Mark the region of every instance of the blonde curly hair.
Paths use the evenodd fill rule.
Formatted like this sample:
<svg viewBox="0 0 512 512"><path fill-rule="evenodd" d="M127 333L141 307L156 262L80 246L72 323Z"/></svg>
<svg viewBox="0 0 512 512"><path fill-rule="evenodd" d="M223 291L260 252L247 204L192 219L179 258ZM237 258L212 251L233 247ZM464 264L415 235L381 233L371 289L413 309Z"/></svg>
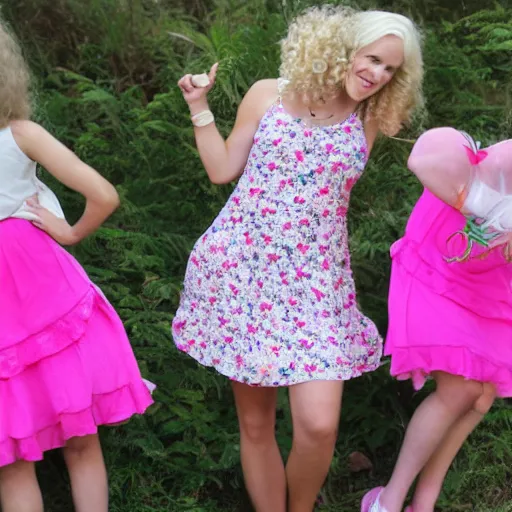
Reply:
<svg viewBox="0 0 512 512"><path fill-rule="evenodd" d="M31 111L30 96L29 92L30 78L28 67L24 59L20 48L15 37L5 23L0 18L0 128L6 127L10 121L18 119L29 119Z"/></svg>
<svg viewBox="0 0 512 512"><path fill-rule="evenodd" d="M402 15L381 11L359 11L343 6L325 6L309 8L294 20L290 26L286 38L281 41L281 60L280 75L284 80L281 95L299 96L306 104L334 98L344 87L346 77L357 51L387 35L395 35L402 39L404 46L404 61L389 83L376 93L359 104L358 112L364 121L375 119L381 132L387 135L395 135L412 117L414 111L423 105L422 85L423 73L423 62L421 50L421 36L418 29L410 19Z"/></svg>

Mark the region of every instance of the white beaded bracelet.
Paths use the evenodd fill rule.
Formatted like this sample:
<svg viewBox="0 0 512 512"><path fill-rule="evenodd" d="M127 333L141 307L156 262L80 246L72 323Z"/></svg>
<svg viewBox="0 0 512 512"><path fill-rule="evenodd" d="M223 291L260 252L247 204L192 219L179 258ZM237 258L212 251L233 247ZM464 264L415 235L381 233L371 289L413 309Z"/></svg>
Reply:
<svg viewBox="0 0 512 512"><path fill-rule="evenodd" d="M213 113L209 110L205 110L203 111L198 113L192 116L191 119L194 126L199 127L203 127L208 125L214 122L214 117Z"/></svg>

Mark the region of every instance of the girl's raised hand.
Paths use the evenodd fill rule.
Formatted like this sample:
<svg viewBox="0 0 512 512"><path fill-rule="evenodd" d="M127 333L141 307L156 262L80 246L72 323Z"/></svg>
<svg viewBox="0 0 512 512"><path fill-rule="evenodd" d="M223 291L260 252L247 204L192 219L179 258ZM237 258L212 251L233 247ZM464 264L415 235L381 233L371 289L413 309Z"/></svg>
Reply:
<svg viewBox="0 0 512 512"><path fill-rule="evenodd" d="M194 75L190 74L186 74L177 82L182 92L185 100L189 106L201 102L207 103L206 99L207 93L211 90L215 83L216 75L218 67L218 63L215 63L208 74L209 83L205 86L201 86L196 81L196 84L193 83L193 79Z"/></svg>

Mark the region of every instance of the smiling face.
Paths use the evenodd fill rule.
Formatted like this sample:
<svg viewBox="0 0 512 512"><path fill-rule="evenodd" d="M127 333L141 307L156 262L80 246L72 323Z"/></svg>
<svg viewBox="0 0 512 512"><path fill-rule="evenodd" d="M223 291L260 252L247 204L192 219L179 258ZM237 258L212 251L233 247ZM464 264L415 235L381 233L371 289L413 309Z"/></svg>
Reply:
<svg viewBox="0 0 512 512"><path fill-rule="evenodd" d="M361 102L365 100L382 89L385 85L389 83L398 69L402 66L404 59L404 47L402 39L394 35L387 35L360 49L355 56L351 67L347 74L345 85L346 92L354 101Z"/></svg>

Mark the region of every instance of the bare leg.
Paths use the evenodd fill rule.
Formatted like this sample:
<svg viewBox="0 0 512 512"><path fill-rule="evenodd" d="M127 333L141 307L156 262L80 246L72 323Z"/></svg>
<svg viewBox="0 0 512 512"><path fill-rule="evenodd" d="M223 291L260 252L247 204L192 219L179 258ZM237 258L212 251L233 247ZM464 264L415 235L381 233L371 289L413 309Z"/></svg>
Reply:
<svg viewBox="0 0 512 512"><path fill-rule="evenodd" d="M0 468L0 496L1 510L4 512L43 512L43 502L35 471L35 465L33 462L21 461Z"/></svg>
<svg viewBox="0 0 512 512"><path fill-rule="evenodd" d="M63 450L64 456L70 477L73 499L76 512L108 512L108 490L107 475L99 439L97 435L90 435L88 436L71 438L67 443Z"/></svg>
<svg viewBox="0 0 512 512"><path fill-rule="evenodd" d="M314 381L296 385L290 388L290 400L294 431L292 450L287 463L286 471L289 493L289 512L311 512L314 507L318 494L326 478L333 456L340 417L343 382L321 381Z"/></svg>
<svg viewBox="0 0 512 512"><path fill-rule="evenodd" d="M441 491L445 477L455 457L465 441L482 420L493 404L495 397L495 388L490 384L483 384L483 393L476 401L473 408L454 424L421 473L415 492L413 502L413 512L434 512L435 505Z"/></svg>
<svg viewBox="0 0 512 512"><path fill-rule="evenodd" d="M275 420L277 393L277 388L253 387L239 383L232 383L234 393L240 429L241 460L246 487L257 512L286 512L286 485L284 467L275 436Z"/></svg>
<svg viewBox="0 0 512 512"><path fill-rule="evenodd" d="M426 398L416 411L409 425L399 457L391 478L388 484L380 496L380 503L387 512L400 512L402 508L409 489L413 482L445 437L452 425L469 411L482 392L482 387L480 383L442 372L435 372L434 375L437 385L436 391Z"/></svg>

